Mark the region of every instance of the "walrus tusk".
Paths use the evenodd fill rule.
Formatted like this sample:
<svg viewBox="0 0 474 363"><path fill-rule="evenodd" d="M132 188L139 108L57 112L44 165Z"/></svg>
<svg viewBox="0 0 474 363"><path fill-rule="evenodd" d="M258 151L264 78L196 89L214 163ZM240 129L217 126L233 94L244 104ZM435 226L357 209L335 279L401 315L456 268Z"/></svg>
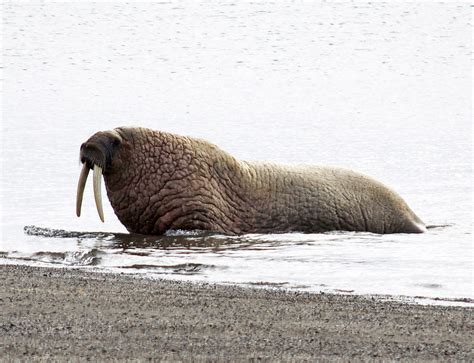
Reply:
<svg viewBox="0 0 474 363"><path fill-rule="evenodd" d="M104 221L104 217L102 205L101 188L102 168L96 165L94 165L93 178L93 182L94 196L97 209L100 218L103 223Z"/></svg>
<svg viewBox="0 0 474 363"><path fill-rule="evenodd" d="M89 172L90 169L87 166L84 162L81 172L78 183L76 201L76 214L79 218L80 217L83 197L85 187Z"/></svg>

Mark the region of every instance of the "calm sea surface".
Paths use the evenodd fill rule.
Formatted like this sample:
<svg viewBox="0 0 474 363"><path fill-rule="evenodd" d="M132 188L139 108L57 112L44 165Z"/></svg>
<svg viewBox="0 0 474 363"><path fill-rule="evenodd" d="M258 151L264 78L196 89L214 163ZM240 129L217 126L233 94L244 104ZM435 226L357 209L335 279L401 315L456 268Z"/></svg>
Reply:
<svg viewBox="0 0 474 363"><path fill-rule="evenodd" d="M429 4L279 3L274 4L226 3L88 3L53 4L2 4L4 25L1 145L1 209L0 264L17 263L145 274L151 277L346 293L438 298L448 303L464 299L464 303L473 306L472 184L471 13L470 4ZM81 219L75 216L75 192L80 169L78 158L80 144L95 132L123 125L138 125L208 139L241 159L344 166L369 174L395 189L427 224L439 226L422 235L381 235L339 232L317 234L247 235L236 237L176 231L160 238L128 236L105 199L105 224L100 223L93 201L91 182L87 185Z"/></svg>

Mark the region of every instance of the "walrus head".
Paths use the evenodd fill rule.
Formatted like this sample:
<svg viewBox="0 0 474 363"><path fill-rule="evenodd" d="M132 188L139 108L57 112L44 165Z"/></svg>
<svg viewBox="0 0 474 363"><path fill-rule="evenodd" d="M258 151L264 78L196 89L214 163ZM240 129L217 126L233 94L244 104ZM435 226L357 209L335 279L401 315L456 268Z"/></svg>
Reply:
<svg viewBox="0 0 474 363"><path fill-rule="evenodd" d="M97 209L100 218L104 223L104 217L102 204L101 187L101 183L102 175L110 172L113 166L114 157L122 148L124 139L119 130L110 130L112 131L98 132L81 145L80 152L80 161L83 165L78 184L76 203L76 213L79 218L80 215L85 185L88 177L89 171L93 169L93 179L94 197Z"/></svg>

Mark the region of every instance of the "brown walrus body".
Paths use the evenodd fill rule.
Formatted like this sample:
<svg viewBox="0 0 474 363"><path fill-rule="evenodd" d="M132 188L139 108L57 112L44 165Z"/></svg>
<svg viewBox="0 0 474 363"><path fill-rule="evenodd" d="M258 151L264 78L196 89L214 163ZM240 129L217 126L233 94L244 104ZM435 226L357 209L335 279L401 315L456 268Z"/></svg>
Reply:
<svg viewBox="0 0 474 363"><path fill-rule="evenodd" d="M110 131L96 133L81 146L81 160L83 167L78 187L77 214L80 215L83 191L89 169L94 169L94 188L99 214L103 220L100 192L100 178L103 173L109 199L118 218L130 232L145 234L163 234L167 229L205 230L228 234L257 233L278 233L294 231L309 233L334 230L363 231L378 233L418 233L426 230L421 220L414 214L401 197L380 183L368 177L352 171L338 168L307 166L285 166L269 163L258 163L239 161L214 145L202 140L141 128L118 128Z"/></svg>

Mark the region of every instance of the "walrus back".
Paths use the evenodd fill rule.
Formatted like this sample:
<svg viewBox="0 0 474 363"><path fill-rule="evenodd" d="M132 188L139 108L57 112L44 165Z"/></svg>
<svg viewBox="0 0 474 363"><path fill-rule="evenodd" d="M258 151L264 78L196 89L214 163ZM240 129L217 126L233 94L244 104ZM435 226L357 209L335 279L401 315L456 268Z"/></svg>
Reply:
<svg viewBox="0 0 474 363"><path fill-rule="evenodd" d="M349 170L340 168L316 166L286 166L268 163L247 163L246 167L255 170L249 174L256 180L254 186L255 200L260 209L256 219L265 230L297 231L306 232L320 232L334 230L362 231L378 233L417 233L425 231L424 225L399 195L381 183L365 175Z"/></svg>

